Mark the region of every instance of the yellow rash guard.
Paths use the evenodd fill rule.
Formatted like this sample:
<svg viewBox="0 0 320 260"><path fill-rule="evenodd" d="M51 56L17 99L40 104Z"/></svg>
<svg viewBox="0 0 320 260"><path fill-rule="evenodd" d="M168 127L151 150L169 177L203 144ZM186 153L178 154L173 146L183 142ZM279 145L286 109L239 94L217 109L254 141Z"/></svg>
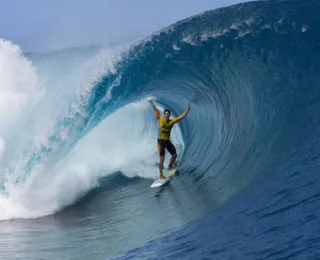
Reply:
<svg viewBox="0 0 320 260"><path fill-rule="evenodd" d="M170 133L172 128L175 123L179 122L182 118L181 116L167 120L163 117L161 116L159 111L156 111L155 113L155 117L159 119L159 139L162 140L169 140L170 138Z"/></svg>

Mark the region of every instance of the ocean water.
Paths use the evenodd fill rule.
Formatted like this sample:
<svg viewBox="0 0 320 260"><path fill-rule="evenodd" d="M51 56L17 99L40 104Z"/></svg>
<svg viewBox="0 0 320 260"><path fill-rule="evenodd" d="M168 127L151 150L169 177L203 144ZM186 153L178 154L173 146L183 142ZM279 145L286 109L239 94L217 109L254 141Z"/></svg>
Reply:
<svg viewBox="0 0 320 260"><path fill-rule="evenodd" d="M205 12L173 24L137 42L120 46L103 47L97 46L74 48L48 53L24 53L19 46L5 39L0 42L0 259L266 259L316 259L320 257L319 240L320 228L318 215L320 179L318 173L320 166L319 134L320 88L320 3L316 1L257 1ZM173 128L172 141L177 147L179 164L175 178L166 186L160 189L149 189L158 172L157 123L152 110L146 99L151 96L160 109L170 108L175 116L182 113L190 101L192 109L186 118Z"/></svg>

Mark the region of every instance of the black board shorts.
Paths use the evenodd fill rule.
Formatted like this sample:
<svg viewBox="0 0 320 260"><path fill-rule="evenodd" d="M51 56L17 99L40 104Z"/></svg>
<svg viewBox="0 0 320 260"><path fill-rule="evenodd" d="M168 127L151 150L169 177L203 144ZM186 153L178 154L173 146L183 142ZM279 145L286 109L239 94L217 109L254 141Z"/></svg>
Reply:
<svg viewBox="0 0 320 260"><path fill-rule="evenodd" d="M176 154L176 150L174 145L172 144L170 140L166 140L158 139L158 149L160 156L164 156L165 154L165 150L166 148L168 152L172 155Z"/></svg>

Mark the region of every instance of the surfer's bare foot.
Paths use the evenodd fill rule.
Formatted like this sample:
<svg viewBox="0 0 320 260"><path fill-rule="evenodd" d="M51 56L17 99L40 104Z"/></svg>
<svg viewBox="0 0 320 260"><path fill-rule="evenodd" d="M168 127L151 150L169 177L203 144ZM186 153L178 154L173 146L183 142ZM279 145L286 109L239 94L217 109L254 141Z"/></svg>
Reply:
<svg viewBox="0 0 320 260"><path fill-rule="evenodd" d="M162 179L166 179L166 177L162 174L161 173L159 178Z"/></svg>
<svg viewBox="0 0 320 260"><path fill-rule="evenodd" d="M168 170L171 170L176 168L177 166L177 164L175 163L173 164L168 166Z"/></svg>

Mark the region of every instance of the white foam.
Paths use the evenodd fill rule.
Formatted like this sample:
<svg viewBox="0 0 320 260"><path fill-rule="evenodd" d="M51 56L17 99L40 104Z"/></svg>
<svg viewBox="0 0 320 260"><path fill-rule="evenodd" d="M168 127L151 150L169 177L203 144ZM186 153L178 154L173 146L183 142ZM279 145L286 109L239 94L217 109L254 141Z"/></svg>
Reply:
<svg viewBox="0 0 320 260"><path fill-rule="evenodd" d="M301 32L306 32L308 30L308 26L307 25L303 25L301 28Z"/></svg>
<svg viewBox="0 0 320 260"><path fill-rule="evenodd" d="M5 151L5 143L2 137L0 135L0 161L1 159L2 158Z"/></svg>
<svg viewBox="0 0 320 260"><path fill-rule="evenodd" d="M56 126L60 119L71 117L77 112L82 113L81 108L90 94L90 90L101 77L107 73L116 71L114 65L119 57L117 50L105 49L99 50L91 57L85 56L81 59L81 52L77 53L80 58L72 62L72 55L68 55L68 51L58 55L51 54L40 58L33 58L33 63L24 55L20 47L8 41L0 40L0 190L0 219L37 217L52 213L68 202L71 203L79 194L80 190L72 190L73 185L84 188L81 192L85 192L94 185L88 181L92 176L86 176L81 164L67 163L63 164L70 172L53 164L51 158L59 158L58 146L49 142L49 136L53 133L63 141L69 138L68 129L62 129L57 133ZM63 187L75 192L68 192L67 200L63 196L64 192ZM66 67L62 72L55 67L60 64ZM46 154L43 149L53 149ZM58 175L62 172L66 172L66 175ZM65 186L66 179L69 186ZM37 68L37 64L42 67ZM40 70L43 74L38 74Z"/></svg>
<svg viewBox="0 0 320 260"><path fill-rule="evenodd" d="M8 135L11 135L13 130L17 125L21 119L30 113L44 93L44 92L39 83L37 73L35 68L29 60L25 58L19 46L15 45L8 41L0 39L0 133L4 138L4 142Z"/></svg>
<svg viewBox="0 0 320 260"><path fill-rule="evenodd" d="M175 44L172 45L173 50L178 51L181 49Z"/></svg>

